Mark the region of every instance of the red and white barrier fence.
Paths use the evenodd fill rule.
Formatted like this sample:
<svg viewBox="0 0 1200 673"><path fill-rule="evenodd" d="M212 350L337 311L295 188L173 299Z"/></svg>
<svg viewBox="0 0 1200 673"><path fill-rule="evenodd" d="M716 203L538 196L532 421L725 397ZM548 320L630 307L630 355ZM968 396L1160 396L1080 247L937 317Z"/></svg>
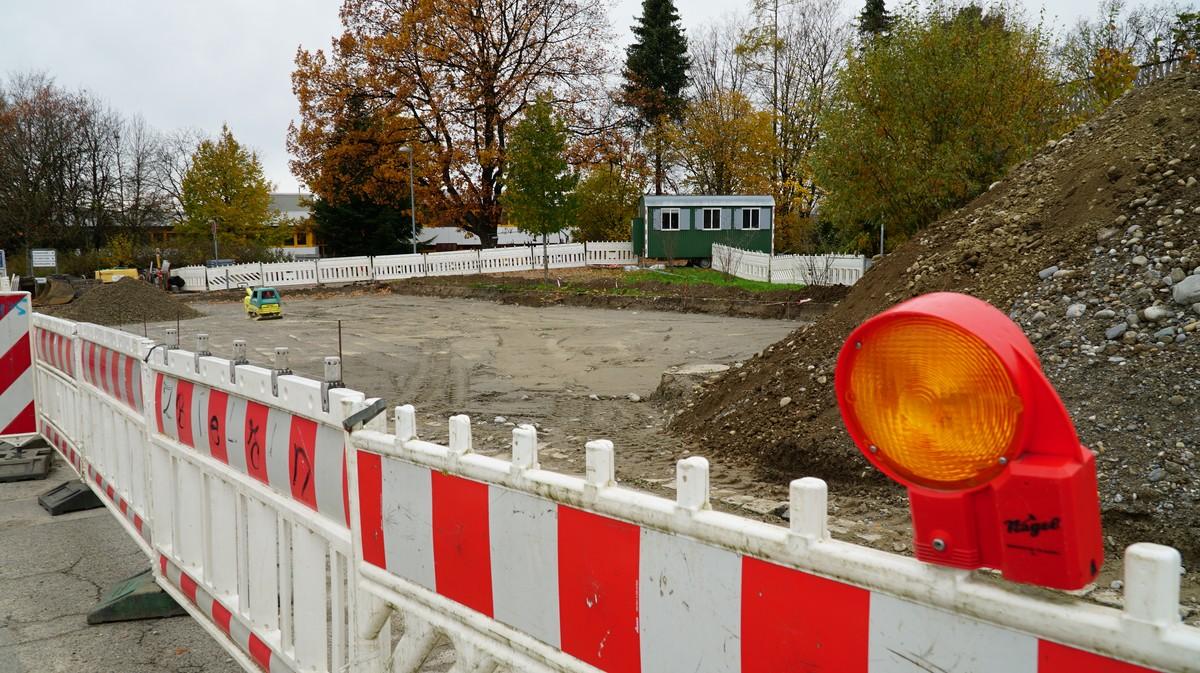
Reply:
<svg viewBox="0 0 1200 673"><path fill-rule="evenodd" d="M708 505L708 464L702 457L680 461L674 502L615 485L612 446L606 442L588 443L586 478L570 477L537 469L536 432L529 427L514 430L512 462L471 453L470 425L464 416L451 419L448 448L415 439L412 408L397 409L396 435L369 430L354 432L363 586L394 606L427 606L477 630L459 641L514 670L590 670L579 661L605 671L946 671L999 672L1200 670L1200 631L1180 624L1178 613L1179 555L1159 545L1134 545L1127 556L1126 610L1122 612L1067 598L1039 599L985 576L926 565L916 560L829 539L825 526L825 485L818 480L799 480L792 485L791 530L714 511ZM426 630L418 628L398 645L420 651Z"/></svg>
<svg viewBox="0 0 1200 673"><path fill-rule="evenodd" d="M35 329L39 429L155 562L159 581L247 670L296 671L383 670L355 664L361 660L382 662L387 640L357 641L351 637L357 607L347 503L344 418L364 397L346 389L325 390L321 383L277 371L171 348L118 330L37 315Z"/></svg>
<svg viewBox="0 0 1200 673"><path fill-rule="evenodd" d="M1200 630L1181 623L1178 612L1180 559L1176 550L1151 544L1132 545L1125 556L1125 609L1098 606L1063 594L1035 593L985 574L953 570L831 539L826 530L826 485L812 478L793 482L789 529L711 510L706 460L694 456L678 463L675 501L618 486L610 442L588 442L584 477L540 470L534 428L514 428L511 460L476 454L467 416L450 418L448 446L418 440L413 408L398 407L390 434L387 417L359 413L376 406L362 394L289 374L284 353L271 369L183 350L115 330L38 315L33 324L38 427L145 550L161 584L247 671L415 673L440 643L451 643L458 671L733 671L944 672L949 673L1200 672ZM391 643L393 615L403 623L403 637Z"/></svg>
<svg viewBox="0 0 1200 673"><path fill-rule="evenodd" d="M34 381L31 322L32 311L29 293L17 292L13 293L0 293L0 435L22 435L36 432L36 417L34 397Z"/></svg>

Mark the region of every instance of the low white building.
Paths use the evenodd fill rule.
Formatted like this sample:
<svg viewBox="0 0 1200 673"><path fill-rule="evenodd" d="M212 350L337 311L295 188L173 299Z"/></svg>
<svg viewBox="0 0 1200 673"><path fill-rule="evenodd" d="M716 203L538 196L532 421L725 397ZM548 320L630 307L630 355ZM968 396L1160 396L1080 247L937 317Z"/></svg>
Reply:
<svg viewBox="0 0 1200 673"><path fill-rule="evenodd" d="M474 247L482 245L480 239L473 234L457 227L429 227L421 230L417 237L420 245L424 246L448 248L453 247ZM524 232L513 226L500 226L498 230L498 246L509 246L541 244L541 237ZM566 243L573 242L567 230L559 233L549 235L546 240L550 244Z"/></svg>
<svg viewBox="0 0 1200 673"><path fill-rule="evenodd" d="M312 194L302 193L271 193L271 208L279 212L291 226L293 231L292 240L277 250L284 255L294 258L315 258L320 256L321 241L317 240L312 220L311 207ZM445 250L481 246L480 238L458 227L426 227L417 234L419 246ZM541 244L541 238L521 231L514 226L500 226L498 230L498 246L511 246ZM568 232L549 235L546 242L552 244L572 242Z"/></svg>

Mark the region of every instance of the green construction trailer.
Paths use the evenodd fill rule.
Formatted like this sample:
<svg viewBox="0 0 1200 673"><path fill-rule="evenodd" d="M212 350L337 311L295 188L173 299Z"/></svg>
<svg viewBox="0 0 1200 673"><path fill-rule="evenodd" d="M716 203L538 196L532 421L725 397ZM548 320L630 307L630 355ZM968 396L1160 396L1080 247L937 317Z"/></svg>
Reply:
<svg viewBox="0 0 1200 673"><path fill-rule="evenodd" d="M635 254L643 258L705 262L711 259L713 243L744 249L773 254L774 198L762 195L666 195L658 196L646 195L640 200L638 215L632 222L632 238Z"/></svg>

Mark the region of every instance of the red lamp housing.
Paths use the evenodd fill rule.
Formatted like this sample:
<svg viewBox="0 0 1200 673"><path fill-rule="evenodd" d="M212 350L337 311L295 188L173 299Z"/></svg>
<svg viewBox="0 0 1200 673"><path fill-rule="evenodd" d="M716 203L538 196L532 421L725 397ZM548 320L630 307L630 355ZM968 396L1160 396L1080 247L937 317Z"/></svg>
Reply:
<svg viewBox="0 0 1200 673"><path fill-rule="evenodd" d="M1082 446L1064 406L1041 369L1036 353L1020 328L994 307L973 297L954 293L935 293L908 300L864 322L849 337L839 354L835 376L837 400L848 432L871 463L908 489L917 557L923 561L960 568L994 568L1013 581L1074 590L1095 580L1103 559L1095 463L1092 453Z"/></svg>

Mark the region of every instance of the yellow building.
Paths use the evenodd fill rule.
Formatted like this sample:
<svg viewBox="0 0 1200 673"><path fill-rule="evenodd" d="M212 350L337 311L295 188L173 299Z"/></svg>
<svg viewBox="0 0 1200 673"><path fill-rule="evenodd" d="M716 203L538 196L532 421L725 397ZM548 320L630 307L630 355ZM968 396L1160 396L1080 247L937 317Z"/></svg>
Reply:
<svg viewBox="0 0 1200 673"><path fill-rule="evenodd" d="M271 193L271 208L280 212L292 230L290 242L283 245L282 250L286 255L297 258L319 257L321 247L316 236L315 225L311 217L311 194L299 193Z"/></svg>

